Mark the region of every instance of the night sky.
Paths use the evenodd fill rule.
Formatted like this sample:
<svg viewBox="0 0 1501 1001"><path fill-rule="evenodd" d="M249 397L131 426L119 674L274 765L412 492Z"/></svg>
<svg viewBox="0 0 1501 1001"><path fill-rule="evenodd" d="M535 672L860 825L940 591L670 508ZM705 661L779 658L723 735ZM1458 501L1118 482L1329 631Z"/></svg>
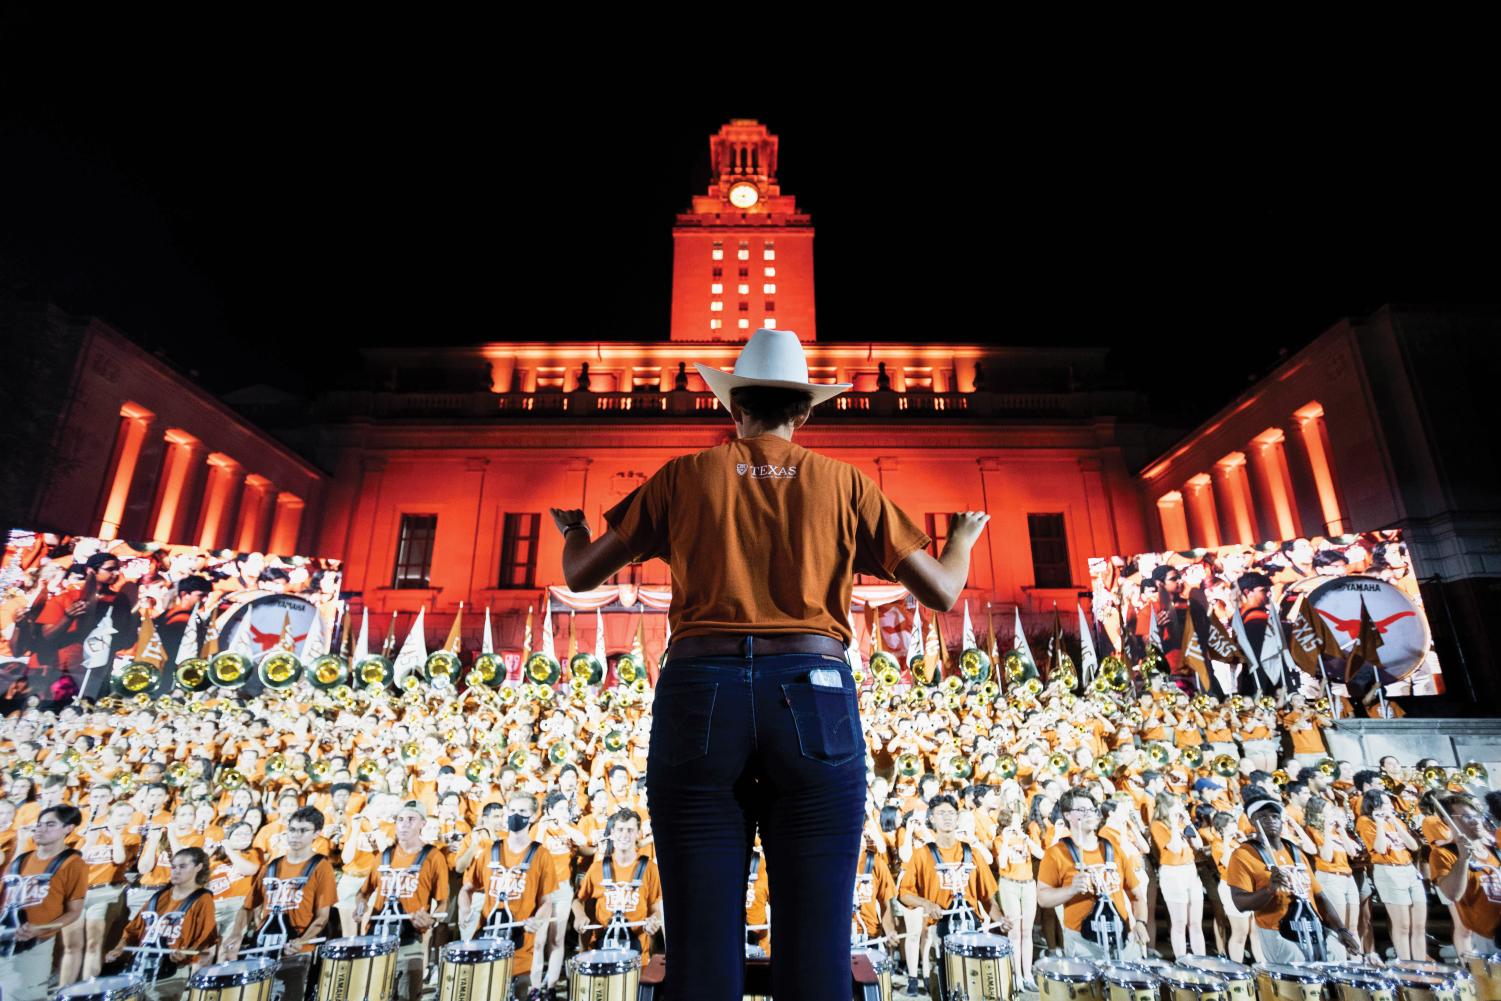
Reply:
<svg viewBox="0 0 1501 1001"><path fill-rule="evenodd" d="M1230 105L1215 117L1097 105L1060 114L1000 105L980 94L940 101L906 93L813 99L740 95L689 105L669 92L630 101L606 89L587 101L558 96L534 78L523 92L502 79L331 78L314 86L288 85L265 64L252 75L107 74L11 80L0 124L0 263L6 286L106 320L220 392L260 381L307 392L354 368L357 347L518 339L654 339L668 336L672 220L708 182L708 136L730 117L759 118L781 137L781 183L815 222L819 331L821 340L938 340L1110 346L1112 369L1150 392L1163 420L1195 420L1220 407L1256 375L1345 315L1363 315L1389 300L1495 297L1493 258L1460 253L1452 237L1494 210L1494 192L1464 217L1453 185L1435 185L1382 151L1353 157L1328 121L1297 122Z"/></svg>

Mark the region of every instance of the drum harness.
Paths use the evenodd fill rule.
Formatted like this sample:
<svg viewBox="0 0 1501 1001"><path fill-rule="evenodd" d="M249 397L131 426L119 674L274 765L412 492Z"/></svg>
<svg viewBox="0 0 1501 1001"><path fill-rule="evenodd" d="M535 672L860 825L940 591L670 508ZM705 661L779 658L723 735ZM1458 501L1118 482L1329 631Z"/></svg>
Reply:
<svg viewBox="0 0 1501 1001"><path fill-rule="evenodd" d="M294 935L286 917L287 908L283 893L276 893L276 899L267 901L269 912L261 927L254 935L255 947L240 950L243 954L278 956ZM315 869L326 857L320 853L314 853L305 865L300 876L284 879L277 878L279 884L288 885L300 891L305 886ZM285 861L285 856L280 856L265 868L269 872L279 872L281 863ZM311 944L323 940L318 938L305 944Z"/></svg>
<svg viewBox="0 0 1501 1001"><path fill-rule="evenodd" d="M401 922L410 922L411 915L403 911L399 902L402 898L388 894L385 898L380 912L371 917L375 938L398 938L405 934L407 926L403 926ZM424 844L412 864L400 871L414 876L419 875L431 850L431 845ZM394 846L389 846L382 852L381 869L390 872L394 853Z"/></svg>
<svg viewBox="0 0 1501 1001"><path fill-rule="evenodd" d="M864 936L874 935L878 929L866 929L860 917L859 884L859 876L857 876L854 904L854 917L852 923L852 943L859 943L874 941ZM875 852L868 850L865 854L864 871L859 875L873 879L875 859ZM755 878L754 865L757 859L753 859L752 882Z"/></svg>
<svg viewBox="0 0 1501 1001"><path fill-rule="evenodd" d="M1308 901L1298 895L1292 895L1292 903L1278 925L1279 936L1287 940L1296 942L1308 961L1325 962L1324 928L1321 921ZM1270 873L1278 864L1261 838L1251 843ZM1298 850L1291 842L1282 841L1295 866L1302 864Z"/></svg>
<svg viewBox="0 0 1501 1001"><path fill-rule="evenodd" d="M609 921L605 926L595 925L585 925L586 930L604 927L605 931L600 948L626 950L639 952L639 945L627 929L641 927L646 921L627 922L621 912L612 910ZM639 890L649 861L647 857L641 855L638 859L629 885L634 889ZM602 875L605 882L613 882L614 869L612 857L606 854L602 861Z"/></svg>
<svg viewBox="0 0 1501 1001"><path fill-rule="evenodd" d="M938 925L939 941L951 934L978 930L974 911L967 899L964 888L952 891L952 897L949 907L942 911ZM935 871L941 871L941 866L945 863L935 842L928 842L927 847L933 856ZM961 864L967 867L972 866L972 852L969 844L963 844Z"/></svg>
<svg viewBox="0 0 1501 1001"><path fill-rule="evenodd" d="M1109 959L1119 959L1125 942L1124 924L1110 894L1096 894L1096 904L1081 926L1081 933L1085 939L1106 949ZM1082 854L1071 837L1065 837L1059 840L1067 848L1076 869L1083 870ZM1105 866L1114 863L1114 847L1108 839L1099 838Z"/></svg>
<svg viewBox="0 0 1501 1001"><path fill-rule="evenodd" d="M51 880L62 864L73 855L78 854L74 849L64 848L49 864L45 872L28 876L20 874L23 867L33 852L22 853L12 862L3 879L5 894L5 906L0 915L0 958L8 958L16 952L29 950L37 940L18 943L15 936L25 921L23 913L26 907L40 903L49 890Z"/></svg>
<svg viewBox="0 0 1501 1001"><path fill-rule="evenodd" d="M139 946L126 950L136 953L129 972L142 978L147 982L153 982L162 977L170 977L177 972L177 965L166 957L174 950L162 945L162 939L169 927L180 924L187 912L199 898L210 894L206 888L196 888L171 911L163 914L157 912L157 906L164 894L168 893L170 887L162 887L150 899L140 913L146 928ZM146 914L151 914L152 918L147 922Z"/></svg>
<svg viewBox="0 0 1501 1001"><path fill-rule="evenodd" d="M516 920L509 906L509 898L499 897L497 908L492 913L485 927L485 937L500 937L511 938L512 934L501 934L503 930L515 929L523 926L525 922ZM524 856L516 868L524 882L527 873L540 846L540 842L534 841L529 844ZM492 844L490 869L506 869L501 860L502 841L497 840ZM517 945L521 944L521 940L515 940Z"/></svg>

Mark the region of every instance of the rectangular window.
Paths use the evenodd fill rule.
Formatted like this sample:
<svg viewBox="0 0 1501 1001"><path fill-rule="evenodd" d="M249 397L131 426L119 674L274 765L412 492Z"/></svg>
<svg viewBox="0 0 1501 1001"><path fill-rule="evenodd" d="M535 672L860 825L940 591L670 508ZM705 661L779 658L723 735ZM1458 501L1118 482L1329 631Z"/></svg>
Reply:
<svg viewBox="0 0 1501 1001"><path fill-rule="evenodd" d="M773 283L763 283L763 295L776 295L776 285Z"/></svg>
<svg viewBox="0 0 1501 1001"><path fill-rule="evenodd" d="M716 282L711 284L711 294L715 295L719 295L723 294L723 283Z"/></svg>
<svg viewBox="0 0 1501 1001"><path fill-rule="evenodd" d="M776 328L776 321L774 317L766 317L762 325L764 329L772 330Z"/></svg>
<svg viewBox="0 0 1501 1001"><path fill-rule="evenodd" d="M437 515L401 515L396 561L393 576L392 588L428 588L436 529Z"/></svg>
<svg viewBox="0 0 1501 1001"><path fill-rule="evenodd" d="M742 240L738 243L737 256L738 260L748 260L750 256L749 245L748 241Z"/></svg>
<svg viewBox="0 0 1501 1001"><path fill-rule="evenodd" d="M722 277L723 269L721 266L715 266L712 270L712 277L717 279Z"/></svg>
<svg viewBox="0 0 1501 1001"><path fill-rule="evenodd" d="M775 251L769 247L763 251L763 259L767 261L775 260Z"/></svg>
<svg viewBox="0 0 1501 1001"><path fill-rule="evenodd" d="M748 303L742 300L737 303L737 308L739 312L748 312Z"/></svg>
<svg viewBox="0 0 1501 1001"><path fill-rule="evenodd" d="M722 260L724 255L722 243L721 241L714 241L713 248L711 254L712 259L716 261Z"/></svg>
<svg viewBox="0 0 1501 1001"><path fill-rule="evenodd" d="M951 518L951 514L943 513L926 513L925 518L925 531L933 540L929 547L930 554L936 558L941 554L943 546L946 540Z"/></svg>
<svg viewBox="0 0 1501 1001"><path fill-rule="evenodd" d="M540 513L508 513L504 515L503 543L498 588L534 588L535 583Z"/></svg>
<svg viewBox="0 0 1501 1001"><path fill-rule="evenodd" d="M1063 513L1028 513L1028 523L1034 571L1034 585L1038 588L1068 588L1072 586Z"/></svg>
<svg viewBox="0 0 1501 1001"><path fill-rule="evenodd" d="M737 290L738 294L743 295L749 294L749 283L741 283L737 285Z"/></svg>
<svg viewBox="0 0 1501 1001"><path fill-rule="evenodd" d="M723 305L722 301L714 300L716 301L711 301L710 306L711 312L719 312L723 310Z"/></svg>
<svg viewBox="0 0 1501 1001"><path fill-rule="evenodd" d="M717 330L722 328L723 323L722 319L716 318L710 320L710 330Z"/></svg>
<svg viewBox="0 0 1501 1001"><path fill-rule="evenodd" d="M638 392L654 392L660 390L660 370L655 368L634 368L632 376L632 390Z"/></svg>
<svg viewBox="0 0 1501 1001"><path fill-rule="evenodd" d="M773 266L768 266L763 269L764 278L772 278L776 277L776 268Z"/></svg>
<svg viewBox="0 0 1501 1001"><path fill-rule="evenodd" d="M739 329L749 329L749 320L745 318L742 318L737 321L737 325Z"/></svg>
<svg viewBox="0 0 1501 1001"><path fill-rule="evenodd" d="M764 309L769 312L775 312L775 302L772 300L765 300L763 304Z"/></svg>

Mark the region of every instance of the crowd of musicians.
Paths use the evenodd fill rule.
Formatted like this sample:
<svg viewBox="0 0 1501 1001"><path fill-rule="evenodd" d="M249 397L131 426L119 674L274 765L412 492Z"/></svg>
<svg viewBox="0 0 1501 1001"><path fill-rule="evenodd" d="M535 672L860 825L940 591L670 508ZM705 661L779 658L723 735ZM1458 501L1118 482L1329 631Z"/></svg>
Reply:
<svg viewBox="0 0 1501 1001"><path fill-rule="evenodd" d="M0 841L7 893L0 925L0 986L18 1000L120 968L144 971L159 997L180 996L192 970L252 953L276 956L288 998L301 996L319 941L377 932L401 937L398 997L417 999L444 943L488 934L513 939L516 997L550 996L574 950L597 947L606 936L647 956L667 946L644 781L653 694L648 686L417 686L337 698L303 684L249 698L215 690L163 700L115 698L48 711L31 706L0 721ZM870 772L868 817L852 906L852 941L888 951L916 995L950 929L988 927L1010 937L1017 984L1030 985L1040 947L1072 957L1217 954L1239 961L1291 962L1373 954L1420 960L1451 944L1462 954L1489 947L1501 918L1501 877L1485 771L1383 759L1374 769L1329 758L1323 732L1338 720L1297 694L1220 700L1178 689L1167 675L1130 671L1079 696L1070 677L1012 688L889 686L857 669ZM758 854L746 876L747 951L775 949L766 930L775 895ZM1428 934L1433 908L1448 908L1454 931L1440 940Z"/></svg>

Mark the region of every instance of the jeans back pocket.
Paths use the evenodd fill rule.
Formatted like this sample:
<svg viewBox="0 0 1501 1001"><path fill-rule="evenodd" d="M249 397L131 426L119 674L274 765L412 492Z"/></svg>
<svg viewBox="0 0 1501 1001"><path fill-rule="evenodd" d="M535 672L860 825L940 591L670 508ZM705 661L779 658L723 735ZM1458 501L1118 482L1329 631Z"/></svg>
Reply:
<svg viewBox="0 0 1501 1001"><path fill-rule="evenodd" d="M654 758L658 756L666 765L677 765L707 755L709 748L713 712L719 684L710 682L685 682L668 686L654 698L650 749Z"/></svg>
<svg viewBox="0 0 1501 1001"><path fill-rule="evenodd" d="M863 742L853 697L845 689L807 683L783 683L782 690L791 710L803 757L831 764L843 764L862 750Z"/></svg>

